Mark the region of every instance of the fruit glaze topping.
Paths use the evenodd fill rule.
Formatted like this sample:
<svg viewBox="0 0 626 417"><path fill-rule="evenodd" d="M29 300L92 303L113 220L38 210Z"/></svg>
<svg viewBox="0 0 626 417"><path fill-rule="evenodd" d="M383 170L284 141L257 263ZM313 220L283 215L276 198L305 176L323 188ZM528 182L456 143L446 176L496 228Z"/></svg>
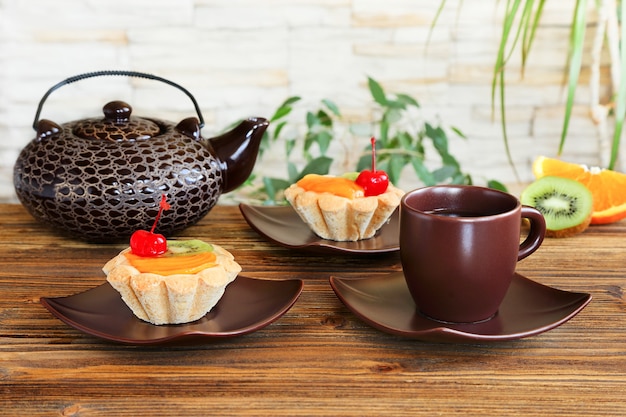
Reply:
<svg viewBox="0 0 626 417"><path fill-rule="evenodd" d="M385 193L389 184L389 179L387 173L381 170L376 170L375 162L376 164L375 145L376 140L373 136L371 139L372 153L372 170L364 170L359 173L348 173L338 177L326 176L314 174L308 174L298 181L297 185L306 190L320 193L325 192L350 199L362 197L376 196Z"/></svg>

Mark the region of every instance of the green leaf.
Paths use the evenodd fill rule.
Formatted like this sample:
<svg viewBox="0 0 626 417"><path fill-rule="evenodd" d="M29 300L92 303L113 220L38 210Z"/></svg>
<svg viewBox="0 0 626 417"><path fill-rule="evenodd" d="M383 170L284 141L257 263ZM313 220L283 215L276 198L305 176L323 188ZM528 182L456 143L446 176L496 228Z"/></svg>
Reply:
<svg viewBox="0 0 626 417"><path fill-rule="evenodd" d="M377 138L380 142L383 147L385 147L387 143L389 135L390 126L388 121L384 117L380 122L379 131L379 135Z"/></svg>
<svg viewBox="0 0 626 417"><path fill-rule="evenodd" d="M506 186L502 183L496 180L489 180L487 183L487 187L505 192L508 192L508 190Z"/></svg>
<svg viewBox="0 0 626 417"><path fill-rule="evenodd" d="M533 43L538 25L543 12L543 8L545 4L545 0L539 0L539 4L537 8L534 13L531 11L524 30L524 33L522 43L522 71L523 73L526 66L527 59Z"/></svg>
<svg viewBox="0 0 626 417"><path fill-rule="evenodd" d="M368 85L372 96L376 102L383 106L387 106L387 99L383 89L379 83L370 77L368 77Z"/></svg>
<svg viewBox="0 0 626 417"><path fill-rule="evenodd" d="M286 116L292 111L292 107L281 107L276 110L276 111L272 117L270 118L270 122L273 122L282 118Z"/></svg>
<svg viewBox="0 0 626 417"><path fill-rule="evenodd" d="M333 137L331 133L325 130L314 133L310 133L306 135L304 147L305 155L311 155L310 150L313 144L317 144L319 150L322 155L325 155L328 149Z"/></svg>
<svg viewBox="0 0 626 417"><path fill-rule="evenodd" d="M417 140L412 149L412 151L418 154L421 159L424 159L425 153L426 151L423 142L423 136L420 135Z"/></svg>
<svg viewBox="0 0 626 417"><path fill-rule="evenodd" d="M424 164L422 160L414 158L410 161L418 177L424 184L426 186L436 185L437 183L434 177Z"/></svg>
<svg viewBox="0 0 626 417"><path fill-rule="evenodd" d="M444 155L441 155L442 159L442 164L448 166L454 167L458 172L461 172L461 169L460 164L455 157L451 154L448 153Z"/></svg>
<svg viewBox="0 0 626 417"><path fill-rule="evenodd" d="M357 163L356 170L360 172L361 171L365 169L371 169L371 156L368 154L364 154L364 155L360 157ZM378 159L379 163L380 163L381 159ZM380 165L378 168L380 169Z"/></svg>
<svg viewBox="0 0 626 417"><path fill-rule="evenodd" d="M425 123L425 129L427 137L431 138L434 146L441 156L448 155L448 140L445 131L439 126L435 128L431 125L429 123Z"/></svg>
<svg viewBox="0 0 626 417"><path fill-rule="evenodd" d="M328 174L331 165L333 161L332 158L323 156L314 159L308 163L293 182L297 181L303 177L308 174L315 174L324 175Z"/></svg>
<svg viewBox="0 0 626 417"><path fill-rule="evenodd" d="M285 140L285 148L286 156L289 157L294 149L296 144L296 140L294 139L288 139L290 140Z"/></svg>
<svg viewBox="0 0 626 417"><path fill-rule="evenodd" d="M449 178L453 178L456 173L458 172L457 167L449 165L445 165L437 169L432 172L432 176L437 183L441 183L445 181L445 180Z"/></svg>
<svg viewBox="0 0 626 417"><path fill-rule="evenodd" d="M464 139L467 139L466 135L460 130L457 128L453 126L450 126L450 129L455 132L458 136Z"/></svg>
<svg viewBox="0 0 626 417"><path fill-rule="evenodd" d="M276 192L276 188L274 187L274 183L273 179L268 177L263 177L263 182L266 194L267 194L269 199L273 201L275 200Z"/></svg>
<svg viewBox="0 0 626 417"><path fill-rule="evenodd" d="M508 59L507 47L519 7L522 0L508 0L497 56L492 79L491 98L492 115L495 115L496 91L500 91L499 99L501 119L501 126L505 148L505 152L510 165L518 177L510 150L506 123L505 90L505 79L504 75L506 63ZM518 38L520 32L518 28L515 39ZM516 41L514 41L510 51L513 51Z"/></svg>
<svg viewBox="0 0 626 417"><path fill-rule="evenodd" d="M296 166L293 162L289 161L288 160L287 165L288 177L290 182L292 183L297 181L300 177L299 176L298 170Z"/></svg>
<svg viewBox="0 0 626 417"><path fill-rule="evenodd" d="M457 173L459 174L454 175L451 181L452 184L471 185L472 181L471 176L461 173Z"/></svg>
<svg viewBox="0 0 626 417"><path fill-rule="evenodd" d="M530 51L525 50L525 41L527 41L531 34L529 28L532 27L532 21L534 0L525 0L525 4L522 10L519 22L517 27L514 44L515 46L519 40L520 36L522 37L521 56L522 54L522 76L524 72L525 62L527 54ZM510 54L513 54L514 45L511 49Z"/></svg>
<svg viewBox="0 0 626 417"><path fill-rule="evenodd" d="M389 177L389 179L392 183L397 184L401 176L402 171L408 162L407 158L402 155L398 154L392 154L389 163L388 167L386 171Z"/></svg>
<svg viewBox="0 0 626 417"><path fill-rule="evenodd" d="M333 123L332 119L327 113L322 110L319 110L317 114L317 118L318 118L320 124L326 127L332 127Z"/></svg>
<svg viewBox="0 0 626 417"><path fill-rule="evenodd" d="M314 128L316 126L321 124L319 118L313 112L309 111L307 111L306 116L306 120L307 128L310 130Z"/></svg>
<svg viewBox="0 0 626 417"><path fill-rule="evenodd" d="M340 117L341 117L341 114L339 109L337 105L332 101L327 99L323 99L322 102L335 116Z"/></svg>
<svg viewBox="0 0 626 417"><path fill-rule="evenodd" d="M387 99L387 102L385 106L387 109L406 110L407 104L404 102L400 100Z"/></svg>
<svg viewBox="0 0 626 417"><path fill-rule="evenodd" d="M392 125L398 122L402 119L402 112L399 110L395 108L390 108L384 113L383 117L385 121L386 122L390 125Z"/></svg>
<svg viewBox="0 0 626 417"><path fill-rule="evenodd" d="M420 106L417 100L410 96L405 94L400 93L396 95L396 96L399 102L403 103L404 105L408 105L413 106L417 108L421 107Z"/></svg>
<svg viewBox="0 0 626 417"><path fill-rule="evenodd" d="M413 148L413 139L411 135L407 132L401 131L403 132L398 132L397 136L396 137L401 148L409 150Z"/></svg>
<svg viewBox="0 0 626 417"><path fill-rule="evenodd" d="M273 136L273 140L276 140L279 136L281 132L286 125L287 123L286 121L282 121L275 125Z"/></svg>
<svg viewBox="0 0 626 417"><path fill-rule="evenodd" d="M428 33L426 43L426 52L429 46L431 37L437 22L445 6L446 2L446 0L441 0L441 1L434 18L432 22L431 23Z"/></svg>
<svg viewBox="0 0 626 417"><path fill-rule="evenodd" d="M260 146L259 151L259 157L260 159L269 148L270 148L271 144L270 133L266 130L263 135L262 137Z"/></svg>
<svg viewBox="0 0 626 417"><path fill-rule="evenodd" d="M626 83L622 77L616 99L615 120L614 134L613 136L611 153L608 168L612 170L614 169L617 160L624 120L626 116ZM621 23L621 33L619 37L621 41L620 50L620 63L622 71L626 71L626 6L622 0L621 5L620 21Z"/></svg>
<svg viewBox="0 0 626 417"><path fill-rule="evenodd" d="M241 188L249 186L252 186L254 182L257 178L257 175L253 173L244 181L244 183L239 187Z"/></svg>
<svg viewBox="0 0 626 417"><path fill-rule="evenodd" d="M323 131L316 135L315 140L315 141L318 145L320 152L322 155L326 155L327 152L333 137L331 133L327 131Z"/></svg>
<svg viewBox="0 0 626 417"><path fill-rule="evenodd" d="M499 77L500 75L500 101L501 125L505 149L505 153L508 161L514 172L515 176L519 178L515 165L513 161L512 155L508 138L508 135L506 127L506 120L505 97L505 88L504 71L501 71Z"/></svg>
<svg viewBox="0 0 626 417"><path fill-rule="evenodd" d="M301 100L301 97L297 96L293 96L286 99L281 106L281 107L285 106L289 106L295 103L300 100Z"/></svg>
<svg viewBox="0 0 626 417"><path fill-rule="evenodd" d="M568 89L565 114L561 136L558 150L559 156L562 152L567 134L572 111L575 93L581 68L584 45L584 39L586 28L586 22L587 0L577 0L576 3L574 17L571 27L570 46L570 56L568 82Z"/></svg>
<svg viewBox="0 0 626 417"><path fill-rule="evenodd" d="M285 189L291 185L290 182L283 179L274 178L268 177L264 177L263 182L265 191L271 203L275 203L276 196L278 192Z"/></svg>
<svg viewBox="0 0 626 417"><path fill-rule="evenodd" d="M289 114L292 110L291 104L292 104L300 100L301 98L297 96L292 96L285 100L278 108L274 114L270 119L270 122L273 122L284 117Z"/></svg>
<svg viewBox="0 0 626 417"><path fill-rule="evenodd" d="M505 70L505 66L507 58L507 46L511 32L521 0L513 0L512 5L510 0L507 3L507 8L505 14L499 46L493 73L491 90L492 114L495 113L496 92L499 86L501 90L503 86L502 83L497 81L500 79L501 73ZM501 102L501 106L503 106L504 102Z"/></svg>

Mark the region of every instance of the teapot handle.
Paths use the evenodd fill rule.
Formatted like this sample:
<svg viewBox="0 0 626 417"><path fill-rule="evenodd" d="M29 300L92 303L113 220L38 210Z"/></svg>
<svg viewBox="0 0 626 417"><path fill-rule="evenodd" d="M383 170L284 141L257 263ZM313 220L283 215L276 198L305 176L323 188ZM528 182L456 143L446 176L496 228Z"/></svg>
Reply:
<svg viewBox="0 0 626 417"><path fill-rule="evenodd" d="M37 131L40 116L44 103L50 94L57 89L65 85L81 80L98 76L126 76L150 79L163 82L169 85L177 88L187 95L191 100L195 108L199 121L199 126L201 129L204 125L204 120L197 102L193 95L185 88L171 81L155 75L140 72L119 70L105 70L81 74L70 77L56 84L47 91L41 99L37 109L33 124L33 128Z"/></svg>

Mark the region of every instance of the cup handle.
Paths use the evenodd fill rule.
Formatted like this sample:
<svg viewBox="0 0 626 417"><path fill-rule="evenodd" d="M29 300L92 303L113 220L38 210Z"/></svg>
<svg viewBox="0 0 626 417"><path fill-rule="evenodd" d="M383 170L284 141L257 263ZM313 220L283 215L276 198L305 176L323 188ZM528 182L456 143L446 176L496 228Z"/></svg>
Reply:
<svg viewBox="0 0 626 417"><path fill-rule="evenodd" d="M537 250L544 238L546 229L545 219L542 214L535 208L527 206L522 206L521 211L521 217L530 220L530 230L525 240L520 245L518 256L518 261L522 260Z"/></svg>

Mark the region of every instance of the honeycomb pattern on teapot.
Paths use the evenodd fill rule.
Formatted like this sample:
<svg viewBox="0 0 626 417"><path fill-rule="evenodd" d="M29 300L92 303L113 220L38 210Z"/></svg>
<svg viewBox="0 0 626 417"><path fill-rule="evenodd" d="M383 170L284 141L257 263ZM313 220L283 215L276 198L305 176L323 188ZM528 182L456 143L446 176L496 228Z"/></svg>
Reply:
<svg viewBox="0 0 626 417"><path fill-rule="evenodd" d="M123 123L117 123L113 120L101 119L87 119L77 124L74 128L73 132L76 136L87 139L117 141L147 139L159 135L160 131L159 125L148 119L136 118L133 117Z"/></svg>
<svg viewBox="0 0 626 417"><path fill-rule="evenodd" d="M210 152L206 145L176 132L172 125L166 125L167 139L154 138L147 140L114 142L106 140L89 140L75 137L67 126L63 126L63 134L32 141L21 151L14 170L16 191L21 202L34 216L62 231L89 241L114 241L127 238L137 229L150 229L157 213L161 195L165 193L172 208L163 214L156 232L170 235L197 222L217 203L224 181L220 163Z"/></svg>

